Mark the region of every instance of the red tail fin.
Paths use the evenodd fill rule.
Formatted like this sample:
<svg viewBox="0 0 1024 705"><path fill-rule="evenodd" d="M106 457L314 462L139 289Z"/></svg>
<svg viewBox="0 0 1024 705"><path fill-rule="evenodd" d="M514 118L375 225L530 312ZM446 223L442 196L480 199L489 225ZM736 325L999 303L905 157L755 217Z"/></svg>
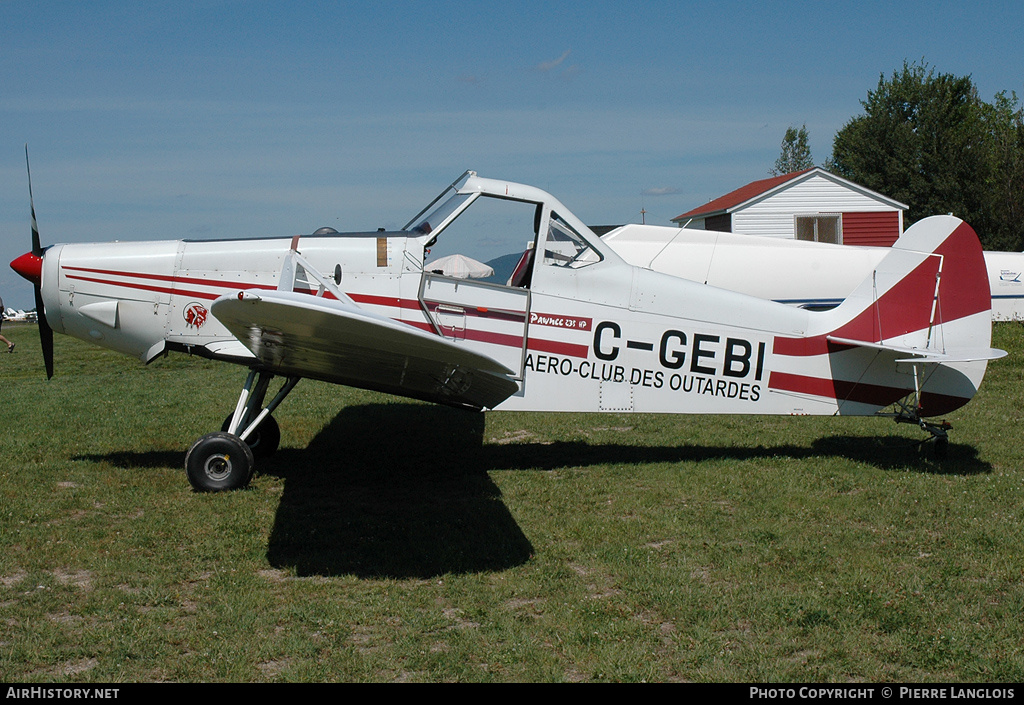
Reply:
<svg viewBox="0 0 1024 705"><path fill-rule="evenodd" d="M954 230L933 247L933 251L944 258L938 296L938 309L936 313L936 324L953 321L983 312L989 315L991 308L991 290L989 285L983 250L976 234L971 226L950 216L929 218L919 223L935 231L934 237L942 236L948 222L956 224ZM895 246L900 247L900 240Z"/></svg>
<svg viewBox="0 0 1024 705"><path fill-rule="evenodd" d="M877 343L885 341L916 346L924 345L919 331L930 332L934 327L980 314L974 334L965 339L961 336L955 342L956 347L988 347L990 340L990 320L991 296L982 248L975 232L968 224L952 216L933 216L914 224L901 237L867 280L835 312L839 320L833 320L832 336Z"/></svg>

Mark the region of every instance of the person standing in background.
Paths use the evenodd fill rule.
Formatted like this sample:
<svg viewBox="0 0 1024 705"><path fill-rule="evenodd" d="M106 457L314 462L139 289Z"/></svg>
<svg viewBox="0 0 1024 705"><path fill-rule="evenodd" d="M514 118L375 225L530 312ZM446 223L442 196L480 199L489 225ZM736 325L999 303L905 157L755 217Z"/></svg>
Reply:
<svg viewBox="0 0 1024 705"><path fill-rule="evenodd" d="M12 353L16 345L1 334L0 333L0 342L1 342L7 345L7 352ZM2 312L6 310L4 307L2 298L0 298L0 328L2 328L2 324L3 318Z"/></svg>

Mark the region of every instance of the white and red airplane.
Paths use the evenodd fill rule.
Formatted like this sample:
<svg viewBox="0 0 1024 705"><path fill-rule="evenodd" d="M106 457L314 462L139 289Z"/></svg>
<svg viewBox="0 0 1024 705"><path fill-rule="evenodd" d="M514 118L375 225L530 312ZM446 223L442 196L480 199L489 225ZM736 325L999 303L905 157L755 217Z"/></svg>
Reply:
<svg viewBox="0 0 1024 705"><path fill-rule="evenodd" d="M271 414L301 378L310 378L476 410L706 414L883 415L920 426L945 449L949 424L929 420L967 404L980 386L988 361L1006 354L991 348L990 302L982 251L973 229L954 217L931 217L912 226L843 303L828 311L809 311L630 265L551 195L537 188L465 173L401 230L240 240L133 242L41 246L32 208L32 249L11 266L35 285L47 375L52 375L52 329L150 361L168 351L183 351L246 366L250 371L235 408L221 430L196 440L186 455L187 478L198 491L233 489L249 483L256 456L274 451L281 435ZM510 221L523 253L511 273L495 282L454 277L424 267L446 243L468 234L480 241L502 239ZM268 385L275 375L286 379L268 404Z"/></svg>

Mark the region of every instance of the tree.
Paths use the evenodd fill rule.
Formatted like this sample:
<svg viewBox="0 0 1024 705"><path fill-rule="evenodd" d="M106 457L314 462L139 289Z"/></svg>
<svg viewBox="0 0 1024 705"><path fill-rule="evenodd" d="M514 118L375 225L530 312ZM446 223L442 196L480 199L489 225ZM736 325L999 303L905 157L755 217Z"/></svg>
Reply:
<svg viewBox="0 0 1024 705"><path fill-rule="evenodd" d="M992 201L994 229L988 245L993 249L1002 249L1018 251L1024 249L1024 239L1022 221L1024 217L1024 108L1019 107L1016 93L1012 93L1008 96L1005 91L997 94L992 105L986 105L983 114L988 136L990 140L991 182L987 185Z"/></svg>
<svg viewBox="0 0 1024 705"><path fill-rule="evenodd" d="M791 173L813 167L814 163L808 143L808 133L805 124L799 130L791 126L787 129L781 144L781 153L770 173L775 176Z"/></svg>
<svg viewBox="0 0 1024 705"><path fill-rule="evenodd" d="M865 113L852 119L835 135L829 167L837 174L908 205L907 224L933 214L953 213L974 227L986 248L1021 249L1024 233L1020 225L1022 162L1024 131L1015 96L998 95L993 106L982 101L971 78L939 73L924 63L904 63L888 80L881 75L877 86L862 103Z"/></svg>

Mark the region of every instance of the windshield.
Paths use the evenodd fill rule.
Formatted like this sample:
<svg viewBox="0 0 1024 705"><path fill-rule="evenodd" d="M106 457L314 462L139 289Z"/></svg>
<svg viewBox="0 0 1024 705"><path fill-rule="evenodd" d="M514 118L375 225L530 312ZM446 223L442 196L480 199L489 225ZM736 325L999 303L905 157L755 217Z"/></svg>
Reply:
<svg viewBox="0 0 1024 705"><path fill-rule="evenodd" d="M475 173L471 171L466 171L427 205L408 223L404 226L403 230L424 233L428 233L435 229L464 203L467 196L458 197L458 192L461 187Z"/></svg>
<svg viewBox="0 0 1024 705"><path fill-rule="evenodd" d="M425 215L418 216L404 229L424 234L429 234L448 219L451 215L463 207L469 199L477 195L476 193L462 194L456 193Z"/></svg>

